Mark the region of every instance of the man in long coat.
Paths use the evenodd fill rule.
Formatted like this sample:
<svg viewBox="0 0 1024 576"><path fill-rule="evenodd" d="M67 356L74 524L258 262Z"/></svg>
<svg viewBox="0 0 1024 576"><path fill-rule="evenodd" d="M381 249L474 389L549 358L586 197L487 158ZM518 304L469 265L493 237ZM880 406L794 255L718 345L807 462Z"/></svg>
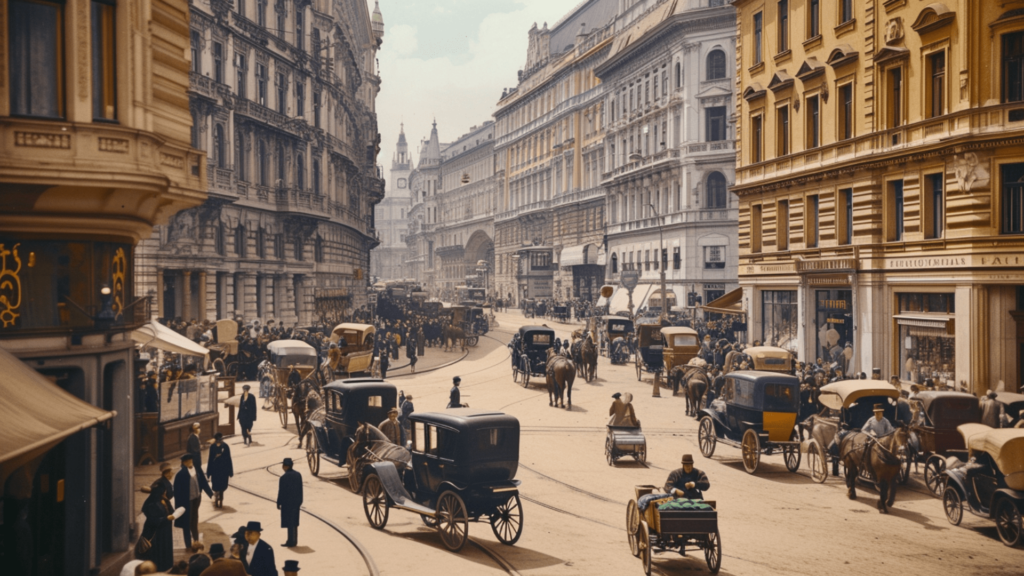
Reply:
<svg viewBox="0 0 1024 576"><path fill-rule="evenodd" d="M191 433L188 437L186 443L186 450L193 455L193 464L197 470L202 470L202 442L199 436L200 430L200 424L197 422L192 424Z"/></svg>
<svg viewBox="0 0 1024 576"><path fill-rule="evenodd" d="M610 419L608 424L612 426L626 426L639 427L639 422L636 418L634 410L631 402L633 394L626 392L624 399L621 393L616 392L612 396L614 400L610 408L609 413Z"/></svg>
<svg viewBox="0 0 1024 576"><path fill-rule="evenodd" d="M255 397L250 392L250 385L247 384L243 386L243 393L239 405L238 420L241 428L244 444L247 446L251 444L251 432L254 422L257 418L257 410Z"/></svg>
<svg viewBox="0 0 1024 576"><path fill-rule="evenodd" d="M284 458L283 463L284 473L279 480L279 490L276 504L281 512L281 528L287 528L288 534L288 541L282 546L287 547L297 546L297 529L299 525L300 508L303 502L303 488L301 474L293 469L293 462L291 458Z"/></svg>
<svg viewBox="0 0 1024 576"><path fill-rule="evenodd" d="M198 511L203 491L211 498L213 494L202 471L193 465L193 456L190 452L181 457L181 468L174 478L174 504L176 508L184 508L184 514L174 521L174 526L182 529L186 548L190 548L193 540L199 540L198 525Z"/></svg>
<svg viewBox="0 0 1024 576"><path fill-rule="evenodd" d="M223 493L228 488L229 478L233 476L233 464L229 446L223 442L222 434L218 432L214 435L215 442L211 446L209 450L207 470L211 483L211 487L215 495L214 505L219 508L223 506Z"/></svg>
<svg viewBox="0 0 1024 576"><path fill-rule="evenodd" d="M388 412L388 418L382 422L378 427L381 432L394 444L401 445L401 427L397 419L399 413L397 408L393 407Z"/></svg>
<svg viewBox="0 0 1024 576"><path fill-rule="evenodd" d="M244 536L246 543L242 552L241 560L247 573L252 576L278 576L277 568L272 547L261 539L261 522L250 521L244 528Z"/></svg>

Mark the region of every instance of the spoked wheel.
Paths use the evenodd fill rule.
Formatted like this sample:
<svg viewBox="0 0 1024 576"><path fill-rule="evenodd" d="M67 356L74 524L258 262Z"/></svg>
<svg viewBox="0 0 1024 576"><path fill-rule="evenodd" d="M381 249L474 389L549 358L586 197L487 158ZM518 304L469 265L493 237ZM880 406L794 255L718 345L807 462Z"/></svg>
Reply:
<svg viewBox="0 0 1024 576"><path fill-rule="evenodd" d="M466 345L470 347L476 347L479 341L479 337L477 335L473 335L468 337L467 336Z"/></svg>
<svg viewBox="0 0 1024 576"><path fill-rule="evenodd" d="M1018 546L1021 542L1022 538L1022 517L1020 512L1015 503L1008 498L1004 498L998 503L995 517L996 521L997 531L1001 539L1005 545L1012 547Z"/></svg>
<svg viewBox="0 0 1024 576"><path fill-rule="evenodd" d="M650 576L651 572L652 553L648 527L646 522L641 522L639 532L639 556L643 566L645 575Z"/></svg>
<svg viewBox="0 0 1024 576"><path fill-rule="evenodd" d="M947 519L952 525L956 526L960 524L963 516L963 511L962 500L958 491L954 486L947 486L942 494L943 508Z"/></svg>
<svg viewBox="0 0 1024 576"><path fill-rule="evenodd" d="M908 455L905 450L899 453L900 464L900 468L897 474L896 479L900 485L904 485L909 481L911 462L911 458L909 454Z"/></svg>
<svg viewBox="0 0 1024 576"><path fill-rule="evenodd" d="M946 469L945 460L937 457L932 457L926 464L924 472L924 479L927 487L932 494L937 497L941 497L944 489L944 483L940 474Z"/></svg>
<svg viewBox="0 0 1024 576"><path fill-rule="evenodd" d="M631 552L634 557L638 557L640 553L639 542L640 516L636 501L631 499L627 506L626 517L626 523L627 537Z"/></svg>
<svg viewBox="0 0 1024 576"><path fill-rule="evenodd" d="M360 485L359 481L358 476L355 470L349 467L348 479L352 492L358 494L360 491Z"/></svg>
<svg viewBox="0 0 1024 576"><path fill-rule="evenodd" d="M287 428L288 422L288 403L287 390L283 387L279 389L279 393L277 409L281 422L283 428Z"/></svg>
<svg viewBox="0 0 1024 576"><path fill-rule="evenodd" d="M717 440L715 433L713 419L709 416L704 416L700 422L698 434L698 442L702 455L706 458L711 458L715 451Z"/></svg>
<svg viewBox="0 0 1024 576"><path fill-rule="evenodd" d="M513 382L518 382L519 374L518 366L514 364L512 368L513 372Z"/></svg>
<svg viewBox="0 0 1024 576"><path fill-rule="evenodd" d="M742 455L744 467L748 473L753 474L756 470L759 464L761 448L759 436L753 429L748 429L744 434L742 441Z"/></svg>
<svg viewBox="0 0 1024 576"><path fill-rule="evenodd" d="M494 534L502 544L513 546L521 536L523 525L523 515L519 493L515 493L503 504L497 507L496 513L491 515L490 522Z"/></svg>
<svg viewBox="0 0 1024 576"><path fill-rule="evenodd" d="M784 459L787 468L790 472L795 473L799 470L802 455L800 451L799 445L795 445L783 448ZM794 429L790 439L791 442L799 442L799 437L796 431Z"/></svg>
<svg viewBox="0 0 1024 576"><path fill-rule="evenodd" d="M722 547L719 530L717 530L713 533L709 533L704 550L705 559L710 572L714 574L718 573L721 565L722 553Z"/></svg>
<svg viewBox="0 0 1024 576"><path fill-rule="evenodd" d="M824 451L817 442L811 441L808 450L808 462L811 473L812 480L817 483L824 483L828 476L827 462Z"/></svg>
<svg viewBox="0 0 1024 576"><path fill-rule="evenodd" d="M613 443L611 438L606 438L605 450L606 460L609 466L613 466L615 459L613 453Z"/></svg>
<svg viewBox="0 0 1024 576"><path fill-rule="evenodd" d="M318 476L320 469L320 456L319 447L315 432L311 430L311 431L307 433L306 444L306 458L309 469L313 476Z"/></svg>
<svg viewBox="0 0 1024 576"><path fill-rule="evenodd" d="M638 448L636 452L634 452L634 456L636 461L642 464L646 464L646 445L642 445L642 446Z"/></svg>
<svg viewBox="0 0 1024 576"><path fill-rule="evenodd" d="M371 526L376 529L381 530L385 527L387 522L389 513L388 498L378 475L374 474L370 474L366 479L364 483L363 498L363 504L364 512Z"/></svg>
<svg viewBox="0 0 1024 576"><path fill-rule="evenodd" d="M459 551L465 544L468 538L468 522L466 509L463 499L453 491L444 491L438 500L436 517L437 521L437 528L444 544L451 552Z"/></svg>
<svg viewBox="0 0 1024 576"><path fill-rule="evenodd" d="M524 357L521 370L523 375L523 382L524 388L528 388L530 380L530 362L528 358Z"/></svg>

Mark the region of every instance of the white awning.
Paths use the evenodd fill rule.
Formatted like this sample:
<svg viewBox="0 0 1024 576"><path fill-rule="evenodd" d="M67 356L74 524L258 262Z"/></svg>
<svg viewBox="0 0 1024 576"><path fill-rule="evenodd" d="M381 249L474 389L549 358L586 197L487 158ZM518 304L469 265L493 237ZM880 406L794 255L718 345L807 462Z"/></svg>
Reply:
<svg viewBox="0 0 1024 576"><path fill-rule="evenodd" d="M140 345L152 347L168 352L186 355L204 357L209 354L209 350L165 326L154 321L132 332L131 336L133 340Z"/></svg>
<svg viewBox="0 0 1024 576"><path fill-rule="evenodd" d="M598 250L596 246L592 244L581 245L562 248L559 265L562 267L567 267L592 264L594 265L598 264Z"/></svg>
<svg viewBox="0 0 1024 576"><path fill-rule="evenodd" d="M614 314L618 312L624 311L628 312L629 292L626 288L620 286L612 297L609 306L609 314ZM646 300L648 295L654 287L652 284L640 284L633 290L633 297L634 311L640 308Z"/></svg>
<svg viewBox="0 0 1024 576"><path fill-rule="evenodd" d="M953 324L955 316L946 314L899 314L894 317L899 325L904 326L909 326L945 330L951 335L955 329Z"/></svg>

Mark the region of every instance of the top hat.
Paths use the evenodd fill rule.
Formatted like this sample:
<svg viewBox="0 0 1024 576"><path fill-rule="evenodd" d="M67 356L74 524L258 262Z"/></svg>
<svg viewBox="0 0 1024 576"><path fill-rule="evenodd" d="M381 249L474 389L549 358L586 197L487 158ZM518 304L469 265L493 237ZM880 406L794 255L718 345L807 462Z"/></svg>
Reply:
<svg viewBox="0 0 1024 576"><path fill-rule="evenodd" d="M245 527L244 526L244 531L247 532L251 531L258 532L262 532L261 522L257 521L249 521Z"/></svg>
<svg viewBox="0 0 1024 576"><path fill-rule="evenodd" d="M282 571L289 572L298 572L300 569L298 565L298 560L286 560Z"/></svg>
<svg viewBox="0 0 1024 576"><path fill-rule="evenodd" d="M185 453L179 458L182 463L193 460L193 455L190 453Z"/></svg>
<svg viewBox="0 0 1024 576"><path fill-rule="evenodd" d="M224 546L220 543L212 543L209 549L209 554L211 558L216 559L220 558L224 556L225 552Z"/></svg>
<svg viewBox="0 0 1024 576"><path fill-rule="evenodd" d="M691 464L691 466L694 462L693 456L690 454L684 454L682 457L682 464Z"/></svg>
<svg viewBox="0 0 1024 576"><path fill-rule="evenodd" d="M293 466L293 460L290 458L284 458L282 464L284 466Z"/></svg>
<svg viewBox="0 0 1024 576"><path fill-rule="evenodd" d="M884 405L880 403L876 403L878 404L874 404L873 411L875 412L884 411Z"/></svg>
<svg viewBox="0 0 1024 576"><path fill-rule="evenodd" d="M621 393L617 392L611 396L616 399L617 399L621 397Z"/></svg>

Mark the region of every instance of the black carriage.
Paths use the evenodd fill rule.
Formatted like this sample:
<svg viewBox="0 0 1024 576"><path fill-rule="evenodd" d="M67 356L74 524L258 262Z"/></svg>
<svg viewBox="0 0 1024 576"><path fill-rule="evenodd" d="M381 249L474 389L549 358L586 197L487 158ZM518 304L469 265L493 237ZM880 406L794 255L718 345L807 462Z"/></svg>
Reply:
<svg viewBox="0 0 1024 576"><path fill-rule="evenodd" d="M598 329L600 337L602 351L607 354L613 364L624 364L628 362L630 353L629 343L634 333L634 323L629 319L621 316L607 315L599 319L600 324Z"/></svg>
<svg viewBox="0 0 1024 576"><path fill-rule="evenodd" d="M323 387L323 406L309 415L310 430L306 435L306 456L310 471L315 476L319 475L321 458L340 466L345 465L348 448L353 442L356 430L360 423L369 423L375 426L386 419L388 411L397 405L397 389L394 385L383 380L370 378L355 378L332 382ZM349 470L350 483L357 477Z"/></svg>
<svg viewBox="0 0 1024 576"><path fill-rule="evenodd" d="M481 307L459 306L452 306L450 309L452 326L460 328L465 332L467 338L466 342L467 346L476 346L479 341L479 337L486 334L489 329L489 323L485 312Z"/></svg>
<svg viewBox="0 0 1024 576"><path fill-rule="evenodd" d="M524 387L528 387L531 377L546 377L547 350L553 347L555 338L555 332L549 328L537 326L524 326L519 329L519 347L513 368L513 382L517 381L521 375Z"/></svg>
<svg viewBox="0 0 1024 576"><path fill-rule="evenodd" d="M718 442L742 449L743 466L747 472L753 474L759 465L761 454L770 455L779 452L783 454L786 467L792 473L799 469L801 457L799 436L795 429L799 399L799 381L795 376L763 371L735 371L726 375L720 398L699 412L698 442L702 455L711 459Z"/></svg>
<svg viewBox="0 0 1024 576"><path fill-rule="evenodd" d="M521 303L524 318L532 318L536 317L537 313L537 302L533 299L524 299Z"/></svg>
<svg viewBox="0 0 1024 576"><path fill-rule="evenodd" d="M451 551L459 551L468 539L468 521L488 521L499 542L514 545L522 534L523 514L516 475L519 461L519 422L515 417L501 413L458 408L434 413L416 413L411 416L411 467L401 471L392 461L368 464L364 472L363 505L366 517L373 528L382 529L386 526L391 507L419 514L426 525L437 529L444 545Z"/></svg>
<svg viewBox="0 0 1024 576"><path fill-rule="evenodd" d="M703 551L706 563L711 573L716 574L720 571L722 556L722 544L718 525L717 502L703 500L693 501L692 507L676 509L659 510L659 505L674 499L670 497L651 500L649 495L661 488L639 484L635 489L636 498L627 503L626 522L627 538L632 554L642 560L644 572L647 576L651 575L653 555L658 552L675 551L684 556L688 549ZM645 510L641 511L638 504L644 496L648 496Z"/></svg>
<svg viewBox="0 0 1024 576"><path fill-rule="evenodd" d="M1015 427L1024 417L1024 394L1008 392L997 392L996 401L1002 404L1006 415L1009 420L1008 427Z"/></svg>
<svg viewBox="0 0 1024 576"><path fill-rule="evenodd" d="M956 428L962 424L981 422L978 398L971 394L951 391L926 391L918 394L913 401L920 412L918 418L911 426L911 440L908 450L908 458L912 463L925 463L924 474L925 484L935 497L941 497L944 489L940 474L946 467L946 460L950 455L966 456L966 447L962 436Z"/></svg>
<svg viewBox="0 0 1024 576"><path fill-rule="evenodd" d="M571 316L569 307L565 305L553 305L552 308L552 318L559 321L564 323L569 321Z"/></svg>
<svg viewBox="0 0 1024 576"><path fill-rule="evenodd" d="M638 382L640 381L644 372L652 373L657 383L664 369L664 342L662 337L660 324L640 324L636 326L637 342L637 351L635 357L635 364Z"/></svg>

